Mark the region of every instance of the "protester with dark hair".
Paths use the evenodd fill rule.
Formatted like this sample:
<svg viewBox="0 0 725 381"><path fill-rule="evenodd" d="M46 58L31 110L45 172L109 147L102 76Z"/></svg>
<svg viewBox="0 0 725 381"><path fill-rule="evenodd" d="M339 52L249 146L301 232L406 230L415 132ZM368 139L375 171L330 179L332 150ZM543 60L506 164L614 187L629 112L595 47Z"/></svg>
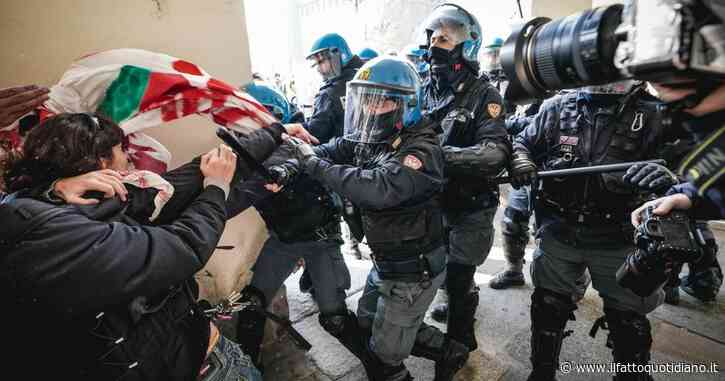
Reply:
<svg viewBox="0 0 725 381"><path fill-rule="evenodd" d="M258 373L238 346L220 336L196 302L198 292L192 277L209 259L223 230L226 219L249 206L235 175L236 162L234 153L224 145L164 176L178 189L152 222L153 196L158 190L129 186L128 201L114 197L89 206L64 206L52 187L43 185L61 178L103 168L125 169L121 129L96 114L60 114L31 130L26 137L24 154L12 161L6 178L15 192L0 203L0 219L4 222L0 231L0 287L9 310L24 312L10 315L2 335L15 346L7 362L35 373L29 378L156 380L190 380L201 375L208 380L259 379ZM307 138L304 132L274 124L238 139L254 159L263 160L281 143L283 132ZM45 359L43 368L35 366L38 357Z"/></svg>

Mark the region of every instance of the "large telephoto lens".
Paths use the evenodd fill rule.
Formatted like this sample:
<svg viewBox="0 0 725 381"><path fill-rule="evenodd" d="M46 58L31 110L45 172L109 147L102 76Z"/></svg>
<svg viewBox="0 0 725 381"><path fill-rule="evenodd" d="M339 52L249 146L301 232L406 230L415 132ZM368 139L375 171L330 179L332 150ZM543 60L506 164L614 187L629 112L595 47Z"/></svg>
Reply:
<svg viewBox="0 0 725 381"><path fill-rule="evenodd" d="M552 21L546 18L536 18L515 28L501 49L501 61L503 69L510 82L506 90L505 99L517 103L524 104L547 96L550 91L607 83L623 78L614 65L614 55L619 42L614 32L621 21L622 5L616 4L611 6L592 9L560 19Z"/></svg>

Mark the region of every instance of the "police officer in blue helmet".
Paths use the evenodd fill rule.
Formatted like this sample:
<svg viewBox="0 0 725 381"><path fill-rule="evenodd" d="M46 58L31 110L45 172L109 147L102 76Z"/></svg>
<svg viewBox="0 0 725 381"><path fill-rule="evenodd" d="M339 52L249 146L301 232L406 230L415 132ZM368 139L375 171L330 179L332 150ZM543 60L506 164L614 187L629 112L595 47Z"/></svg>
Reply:
<svg viewBox="0 0 725 381"><path fill-rule="evenodd" d="M361 208L365 236L371 249L374 266L368 276L364 292L358 304L357 316L352 312L335 316L321 315L320 320L323 327L360 359L370 380L412 380L403 362L409 355L414 345L423 347L436 362L436 380L450 380L467 359L468 353L464 345L450 340L433 326L419 331L426 312L445 276L445 253L439 195L443 181L443 157L433 123L422 117L421 102L422 93L418 75L408 62L396 57L384 56L371 60L360 69L348 86L345 111L345 135L315 148L298 142L297 157L303 172L348 199Z"/></svg>
<svg viewBox="0 0 725 381"><path fill-rule="evenodd" d="M314 108L311 117L304 123L304 127L322 143L343 135L344 110L343 105L347 82L352 79L357 70L363 65L363 61L357 55L353 55L347 43L343 37L335 33L330 33L322 36L314 42L307 57L307 59L323 78L323 82L314 100ZM354 206L346 200L345 212L343 216L350 230L350 246L353 252L357 257L362 258L358 245L362 238L359 217ZM300 289L306 292L310 290L311 284L309 274L305 271L300 279Z"/></svg>
<svg viewBox="0 0 725 381"><path fill-rule="evenodd" d="M367 47L363 49L358 53L358 57L365 63L370 60L379 56L378 52L371 48L367 48Z"/></svg>
<svg viewBox="0 0 725 381"><path fill-rule="evenodd" d="M287 99L280 91L264 83L251 82L241 87L242 89L257 100L266 107L269 112L283 124L292 123L300 123L304 122L304 114L300 111L291 103Z"/></svg>
<svg viewBox="0 0 725 381"><path fill-rule="evenodd" d="M255 189L253 193L261 195L254 204L264 220L269 230L269 238L265 243L255 264L251 282L243 291L243 301L254 304L257 308L248 308L240 311L237 323L237 341L258 367L260 363L260 347L263 339L266 317L264 312L283 283L295 269L299 260L304 259L310 285L314 290L314 298L324 322L327 317L345 316L347 312L345 290L350 287L350 275L341 253L340 206L339 198L319 182L306 175L299 175L299 162L290 158L295 147L285 144L262 164L281 187L273 188L274 196L261 189ZM285 97L278 91L267 85L251 83L242 88L265 106L283 123L294 122L299 112L295 113Z"/></svg>
<svg viewBox="0 0 725 381"><path fill-rule="evenodd" d="M424 83L428 78L429 73L430 69L430 65L425 61L426 50L422 49L418 46L414 44L407 45L402 51L401 55L405 56L414 66L420 77Z"/></svg>
<svg viewBox="0 0 725 381"><path fill-rule="evenodd" d="M313 114L304 125L320 142L324 143L336 137L342 136L343 120L344 115L342 99L345 95L345 87L347 83L354 75L358 68L362 66L363 62L358 56L353 54L344 38L337 33L330 33L322 36L314 42L307 57L312 67L316 69L323 79L323 83L315 97Z"/></svg>
<svg viewBox="0 0 725 381"><path fill-rule="evenodd" d="M438 126L439 137L445 157L446 183L442 196L443 213L447 227L448 256L446 287L450 303L436 307L439 315L448 316L448 336L466 345L472 352L478 347L474 331L474 317L478 304L478 289L474 281L475 268L484 262L493 244L494 231L493 220L498 205L499 189L487 180L496 176L509 164L511 149L505 126L501 95L487 80L486 75L479 75L478 53L481 45L481 29L475 17L457 5L444 4L434 9L433 13L422 23L419 32L428 48L427 59L431 67L430 79L425 83L424 111Z"/></svg>

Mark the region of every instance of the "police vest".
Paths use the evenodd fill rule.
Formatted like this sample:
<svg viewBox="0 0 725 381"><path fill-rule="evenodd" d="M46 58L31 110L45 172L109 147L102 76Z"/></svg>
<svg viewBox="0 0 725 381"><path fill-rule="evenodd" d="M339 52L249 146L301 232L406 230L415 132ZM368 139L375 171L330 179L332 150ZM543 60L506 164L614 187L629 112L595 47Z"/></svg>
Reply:
<svg viewBox="0 0 725 381"><path fill-rule="evenodd" d="M559 103L559 127L547 130L548 151L544 166L546 170L563 169L602 164L610 164L648 159L644 140L657 133L662 124L656 103L641 101L636 92L623 98L620 102L605 110L607 127L600 125L592 126L577 101L577 92L564 94ZM543 179L542 188L537 197L538 206L552 212L580 223L590 222L596 224L625 220L633 208L641 201L637 190L622 181L623 171L599 175L577 176ZM605 155L598 157L593 157L603 150ZM592 137L595 132L599 138L596 142ZM601 139L602 135L609 135L609 140Z"/></svg>

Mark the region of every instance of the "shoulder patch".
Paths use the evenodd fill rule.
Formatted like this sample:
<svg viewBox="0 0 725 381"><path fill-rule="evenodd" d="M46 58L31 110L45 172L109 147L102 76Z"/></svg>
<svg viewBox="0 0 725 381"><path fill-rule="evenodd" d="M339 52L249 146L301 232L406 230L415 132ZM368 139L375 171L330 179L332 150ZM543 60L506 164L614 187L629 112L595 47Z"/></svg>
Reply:
<svg viewBox="0 0 725 381"><path fill-rule="evenodd" d="M492 118L496 118L500 115L502 108L501 104L495 103L489 103L487 106L487 110L489 114Z"/></svg>
<svg viewBox="0 0 725 381"><path fill-rule="evenodd" d="M413 169L415 170L419 170L422 166L423 165L420 159L418 159L415 155L409 154L404 158L403 163L403 165Z"/></svg>

